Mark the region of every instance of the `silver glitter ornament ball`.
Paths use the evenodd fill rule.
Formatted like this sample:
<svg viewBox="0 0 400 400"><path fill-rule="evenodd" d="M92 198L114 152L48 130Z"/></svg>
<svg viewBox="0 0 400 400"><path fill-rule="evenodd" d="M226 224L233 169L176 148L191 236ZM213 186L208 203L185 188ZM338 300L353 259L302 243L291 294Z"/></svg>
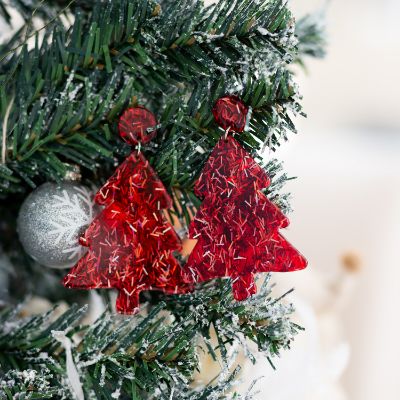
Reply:
<svg viewBox="0 0 400 400"><path fill-rule="evenodd" d="M79 245L79 237L97 214L98 210L93 201L93 191L75 182L64 182L60 184L52 183L45 183L32 192L25 200L21 207L18 218L17 227L20 240L26 252L39 263L47 267L61 269L68 268L75 264L87 249Z"/></svg>

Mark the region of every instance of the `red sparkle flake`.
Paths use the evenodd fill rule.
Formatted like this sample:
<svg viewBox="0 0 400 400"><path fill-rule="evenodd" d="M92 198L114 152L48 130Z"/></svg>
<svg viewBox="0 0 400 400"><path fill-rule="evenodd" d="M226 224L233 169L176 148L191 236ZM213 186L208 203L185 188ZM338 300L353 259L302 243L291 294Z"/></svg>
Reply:
<svg viewBox="0 0 400 400"><path fill-rule="evenodd" d="M164 186L141 152L135 151L120 165L114 174L98 192L95 197L97 203L105 206L104 210L99 214L86 231L80 241L81 244L88 247L88 251L72 269L63 282L66 287L81 289L114 288L118 290L117 311L126 314L135 314L139 309L139 293L145 290L159 290L169 294L187 293L192 287L183 281L182 268L173 255L174 251L181 249L181 242L170 223L163 217L162 210L171 207L172 201Z"/></svg>
<svg viewBox="0 0 400 400"><path fill-rule="evenodd" d="M123 140L132 145L140 143L144 144L150 142L155 136L157 132L157 120L153 113L144 107L142 105L125 110L119 121L119 134Z"/></svg>
<svg viewBox="0 0 400 400"><path fill-rule="evenodd" d="M195 186L195 194L204 200L190 226L189 237L198 241L185 266L185 280L189 283L206 281L219 277L231 277L233 293L236 300L245 300L257 291L254 281L254 274L258 272L287 272L300 270L306 267L307 261L278 231L288 226L289 221L279 208L270 201L262 191L270 185L270 180L266 173L240 145L234 138L229 136L220 140L214 149L205 166L202 173Z"/></svg>
<svg viewBox="0 0 400 400"><path fill-rule="evenodd" d="M246 124L247 117L249 110L248 108L238 96L232 95L228 95L218 99L213 108L212 112L216 121L223 129L239 133L244 131Z"/></svg>

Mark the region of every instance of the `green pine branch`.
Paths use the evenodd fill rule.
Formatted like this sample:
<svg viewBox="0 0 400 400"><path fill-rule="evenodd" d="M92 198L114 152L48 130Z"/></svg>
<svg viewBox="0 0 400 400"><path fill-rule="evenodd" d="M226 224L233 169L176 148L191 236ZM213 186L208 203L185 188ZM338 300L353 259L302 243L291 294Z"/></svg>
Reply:
<svg viewBox="0 0 400 400"><path fill-rule="evenodd" d="M85 395L89 399L112 399L111 394L119 390L122 397L137 399L147 398L168 399L222 399L230 388L238 371L231 368L227 355L231 345L240 340L243 347L247 346L245 339L253 341L271 361L282 350L288 348L299 327L288 320L293 310L290 305L284 305L280 299L273 299L268 281L264 282L258 294L242 304L233 301L229 281L225 280L215 284L202 285L194 294L181 296L167 296L155 306L151 307L148 315L125 318L106 313L91 326L79 325L87 309L74 306L55 320L52 313L22 320L17 311L5 310L0 315L0 398L13 398L16 394L20 396L24 394L30 398L71 398L71 389L67 379L65 350L53 336L52 331L65 331L76 343L73 354ZM202 388L191 389L190 384L194 370L199 369L198 354L200 337L206 338L203 350L217 360L221 355L223 364L228 368L221 380ZM218 345L214 347L208 339L212 328L216 334Z"/></svg>
<svg viewBox="0 0 400 400"><path fill-rule="evenodd" d="M307 56L318 58L322 58L326 55L327 40L325 32L325 9L323 9L313 14L308 14L299 20L296 25L296 32L299 41L298 50L298 62L304 66L304 57Z"/></svg>
<svg viewBox="0 0 400 400"><path fill-rule="evenodd" d="M18 9L26 23L8 42L0 45L0 128L4 128L6 147L1 147L0 157L0 211L3 217L0 227L1 246L15 271L15 280L20 288L14 291L12 301L16 302L27 293L35 293L53 300L67 297L62 289L54 291L62 271L44 270L27 257L18 243L15 225L20 204L31 189L48 180L61 181L72 165L80 165L84 183L102 184L131 149L118 138L117 118L128 105L143 104L156 114L161 124L156 141L142 149L175 199L172 213L179 215L185 227L199 202L191 189L211 151L223 133L212 117L211 108L217 98L227 93L236 93L252 107L252 118L245 132L236 137L265 169L273 181L265 194L285 212L290 209L287 194L281 194L282 187L289 178L276 160L261 162L260 151L266 147L274 149L296 131L293 116L303 114L298 90L291 67L308 56L321 56L325 42L319 19L302 19L297 26L284 0L225 0L206 8L200 0L118 0L76 1L68 10L72 22L56 17L68 1L48 1L43 11L39 0L9 0L9 5L26 3L31 9ZM201 286L192 295L174 296L146 294L148 316L117 317L108 312L91 326L80 325L84 310L74 306L58 319L52 314L23 320L17 311L5 310L0 316L0 398L72 398L67 380L65 350L54 338L50 331L65 331L79 343L72 350L87 398L112 399L113 392L129 398L223 399L227 397L240 371L231 367L232 346L239 342L253 361L251 342L273 363L274 357L287 348L300 328L289 319L293 308L272 297L266 281L257 295L242 303L233 302L229 281L218 280ZM190 384L194 371L199 368L198 351L206 351L226 368L219 378L202 388L192 389ZM25 43L33 31L32 12L41 19L44 28ZM0 2L0 15L4 15L4 2ZM217 337L217 345L210 339L213 332Z"/></svg>
<svg viewBox="0 0 400 400"><path fill-rule="evenodd" d="M162 125L155 148L148 150L148 155L160 176L170 189L174 187L190 192L194 181L212 148L221 134L212 118L210 110L215 99L228 92L237 92L254 108L249 130L238 138L253 154L265 144L273 148L286 138L286 131L296 131L290 115L301 111L292 75L287 68L295 53L294 22L283 1L277 0L258 3L249 0L236 3L222 1L216 6L205 9L200 2L164 2L160 5L146 0L119 0L110 2L97 2L89 21L78 15L68 32L54 24L51 30L47 28L45 40L37 40L31 51L25 45L20 53L6 56L2 64L0 107L3 118L11 99L16 98L7 125L6 163L0 166L0 190L4 197L47 180L61 180L70 163L82 165L85 176L93 180L103 165L107 167L123 146L117 137L116 122L121 111L131 103L145 104L159 116Z"/></svg>

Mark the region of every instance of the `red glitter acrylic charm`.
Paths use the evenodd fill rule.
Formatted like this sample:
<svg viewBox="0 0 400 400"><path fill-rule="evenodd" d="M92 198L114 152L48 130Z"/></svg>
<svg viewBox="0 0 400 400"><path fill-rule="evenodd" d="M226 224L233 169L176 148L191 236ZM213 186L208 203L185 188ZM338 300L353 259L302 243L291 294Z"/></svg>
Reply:
<svg viewBox="0 0 400 400"><path fill-rule="evenodd" d="M120 118L119 125L119 131L121 138L131 145L135 145L139 143L145 144L151 141L156 136L157 123L156 116L144 107L139 106L127 109Z"/></svg>
<svg viewBox="0 0 400 400"><path fill-rule="evenodd" d="M270 179L264 171L232 136L220 139L208 160L195 186L195 194L204 200L190 226L189 237L198 241L185 266L185 280L191 283L205 281L219 277L231 277L234 297L238 300L243 300L256 293L254 274L258 272L288 272L305 268L308 261L279 233L280 229L288 226L289 222L280 210L266 196L262 191L270 185Z"/></svg>
<svg viewBox="0 0 400 400"><path fill-rule="evenodd" d="M185 293L191 289L183 280L182 270L180 265L173 255L174 250L181 250L181 242L171 224L163 218L162 210L171 207L172 201L164 186L141 152L134 151L118 168L114 174L96 194L95 201L105 207L98 217L93 221L80 240L81 244L89 248L87 253L72 269L64 279L64 286L71 288L89 289L100 288L118 288L117 312L128 314L137 312L139 308L139 292L146 290L161 290L168 294ZM155 126L155 117L153 116L151 124ZM141 140L141 135L135 132L137 138ZM123 130L121 136L127 133Z"/></svg>
<svg viewBox="0 0 400 400"><path fill-rule="evenodd" d="M249 110L247 106L240 100L240 98L234 95L228 95L218 99L213 108L212 112L216 121L224 130L228 130L240 133L244 131L246 124L247 117Z"/></svg>

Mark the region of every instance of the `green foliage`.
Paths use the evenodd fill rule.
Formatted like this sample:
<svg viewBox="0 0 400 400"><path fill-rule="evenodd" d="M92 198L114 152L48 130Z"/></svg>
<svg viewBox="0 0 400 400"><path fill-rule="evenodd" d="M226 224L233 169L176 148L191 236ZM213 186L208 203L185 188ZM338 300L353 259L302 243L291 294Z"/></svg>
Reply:
<svg viewBox="0 0 400 400"><path fill-rule="evenodd" d="M274 149L290 130L295 131L289 112L300 110L291 74L287 68L295 51L293 20L283 1L222 1L217 6L205 9L200 2L184 1L163 1L161 5L145 0L97 1L89 19L78 16L68 30L58 22L46 29L44 41L37 39L31 51L24 45L20 51L7 55L1 66L0 110L3 119L11 99L15 98L7 126L7 158L0 171L0 188L4 198L18 191L23 191L45 180L62 179L70 163L82 165L84 176L96 181L99 171L120 154L122 146L117 137L115 124L121 111L131 102L143 103L158 114L162 125L156 145L146 151L169 189L178 188L190 194L193 183L208 155L221 133L211 117L210 109L216 98L227 92L238 92L253 108L253 116L248 131L239 137L244 145L255 153L264 143Z"/></svg>
<svg viewBox="0 0 400 400"><path fill-rule="evenodd" d="M296 25L296 31L299 41L298 49L299 53L298 61L304 65L302 57L307 56L318 58L322 58L325 56L326 52L327 41L325 33L325 10L312 14L308 14L299 20Z"/></svg>
<svg viewBox="0 0 400 400"><path fill-rule="evenodd" d="M231 360L227 358L228 350L239 338L244 348L246 338L256 343L260 351L264 352L269 359L278 355L280 350L287 348L299 328L288 319L293 310L290 305L284 305L280 299L272 299L268 279L262 286L258 294L248 301L239 304L232 299L229 280L213 284L207 284L191 295L166 297L155 306L149 308L149 314L125 318L106 313L91 326L78 325L86 310L75 305L56 319L52 312L23 320L18 316L16 311L7 310L0 314L0 378L1 384L0 397L11 398L16 394L25 394L29 398L71 398L70 388L66 382L66 357L64 349L52 335L52 331L66 331L68 336L79 341L73 349L73 357L79 371L81 382L87 399L112 399L111 394L120 389L122 398L193 399L223 399L240 370L230 367ZM191 376L199 366L198 360L199 342L201 337L206 339L203 351L208 351L216 359L220 353L227 370L223 379L205 387L190 389ZM214 347L209 340L211 329L215 331L218 345Z"/></svg>
<svg viewBox="0 0 400 400"><path fill-rule="evenodd" d="M296 26L285 0L223 0L206 8L201 0L74 0L8 0L7 5L0 1L0 17L10 22L9 9L14 7L26 23L0 46L0 158L0 198L1 269L5 258L13 268L11 301L16 303L30 292L53 301L59 299L85 302L85 295L58 287L62 271L44 270L24 253L18 241L15 225L20 204L30 191L44 181L60 181L73 166L80 165L84 182L100 186L131 149L118 138L117 124L120 113L130 105L143 104L156 114L161 126L154 142L142 149L174 198L173 214L177 215L185 228L199 201L193 193L193 185L212 149L223 133L212 118L211 109L217 97L234 92L252 107L252 116L246 131L236 137L264 167L273 181L265 194L285 212L290 210L288 195L280 193L288 177L277 160L262 161L260 151L267 147L272 151L296 131L292 118L297 114L303 115L291 65L302 62L305 56L322 56L325 42L319 19L307 17ZM0 315L0 398L72 399L67 379L65 351L51 331L66 331L68 336L80 342L72 349L87 399L112 399L111 394L120 392L121 398L141 398L206 400L226 398L240 371L232 367L232 351L239 342L253 362L251 342L273 363L273 358L286 349L300 328L289 320L293 308L272 297L267 280L257 295L242 303L233 302L229 281L218 280L201 286L194 294L181 296L146 294L148 315L125 318L107 313L91 326L80 325L85 309L73 306L59 318L53 313L28 319L21 318L17 310L6 309ZM190 387L193 374L199 367L198 354L201 350L220 360L225 369L218 379L203 388ZM231 398L240 399L239 395L230 393ZM38 25L44 28L35 34ZM211 339L215 333L217 344Z"/></svg>

